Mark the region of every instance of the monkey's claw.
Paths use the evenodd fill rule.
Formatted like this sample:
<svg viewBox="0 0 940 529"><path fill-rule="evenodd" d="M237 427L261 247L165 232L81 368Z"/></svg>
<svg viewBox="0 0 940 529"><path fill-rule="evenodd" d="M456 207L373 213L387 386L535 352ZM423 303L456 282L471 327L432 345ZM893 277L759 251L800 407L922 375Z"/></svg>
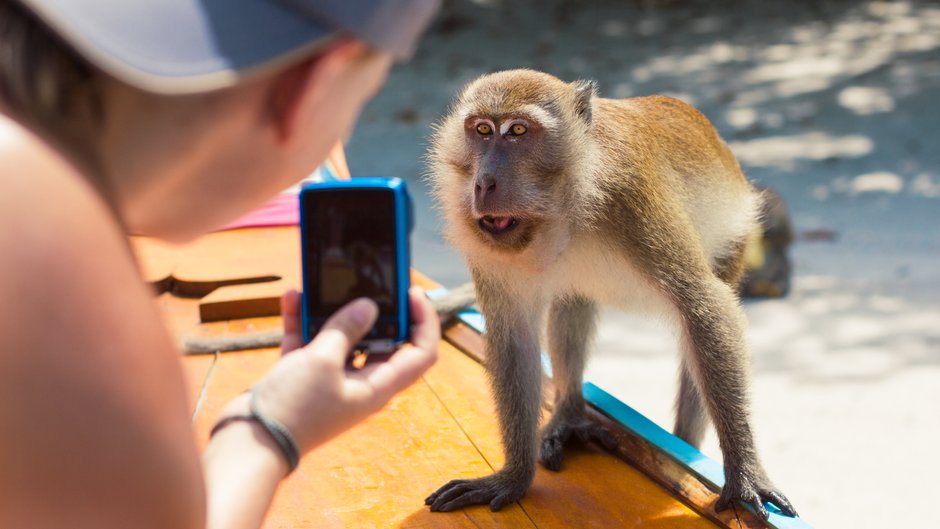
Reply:
<svg viewBox="0 0 940 529"><path fill-rule="evenodd" d="M486 477L472 480L452 480L440 488L425 499L425 504L430 506L430 512L449 512L469 505L488 504L492 511L498 511L505 506L518 500L523 496L531 482L531 478L527 479L518 479L503 473L497 473Z"/></svg>
<svg viewBox="0 0 940 529"><path fill-rule="evenodd" d="M542 435L539 461L546 468L553 471L559 471L563 458L564 445L573 437L585 443L594 441L610 452L618 447L618 442L608 430L602 426L594 423L582 416L574 420L554 420L549 423Z"/></svg>
<svg viewBox="0 0 940 529"><path fill-rule="evenodd" d="M726 476L726 483L715 506L716 511L723 511L730 507L733 501L737 500L750 504L758 515L763 519L767 519L769 514L763 502L770 502L777 506L784 515L792 517L797 516L797 512L787 498L770 484L766 478L750 478L740 474L735 477Z"/></svg>

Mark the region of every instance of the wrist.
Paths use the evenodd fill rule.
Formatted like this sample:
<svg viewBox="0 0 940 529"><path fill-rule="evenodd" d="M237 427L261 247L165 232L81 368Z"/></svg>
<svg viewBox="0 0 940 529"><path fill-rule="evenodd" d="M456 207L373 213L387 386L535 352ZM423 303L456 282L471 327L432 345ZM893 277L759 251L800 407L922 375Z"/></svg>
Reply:
<svg viewBox="0 0 940 529"><path fill-rule="evenodd" d="M252 421L234 421L220 429L211 439L203 454L203 461L208 497L208 528L235 527L259 527L265 511L272 500L277 486L288 473L287 463L275 442L261 425ZM242 408L226 407L226 416L239 412Z"/></svg>
<svg viewBox="0 0 940 529"><path fill-rule="evenodd" d="M205 465L211 465L217 460L227 460L226 464L231 465L233 460L238 460L237 465L243 468L245 474L259 472L276 476L280 480L290 473L288 463L277 443L261 423L253 420L233 420L216 429L211 437L204 454ZM225 421L227 417L243 416L243 414L225 414L220 422Z"/></svg>
<svg viewBox="0 0 940 529"><path fill-rule="evenodd" d="M210 432L210 439L227 428L239 423L248 423L254 425L255 436L259 430L267 435L267 442L263 444L269 447L273 445L283 458L288 470L288 474L296 468L299 462L300 454L298 446L290 430L278 421L260 410L256 391L252 390L248 393L248 413L244 413L245 405L245 397L241 396L228 405L223 415Z"/></svg>

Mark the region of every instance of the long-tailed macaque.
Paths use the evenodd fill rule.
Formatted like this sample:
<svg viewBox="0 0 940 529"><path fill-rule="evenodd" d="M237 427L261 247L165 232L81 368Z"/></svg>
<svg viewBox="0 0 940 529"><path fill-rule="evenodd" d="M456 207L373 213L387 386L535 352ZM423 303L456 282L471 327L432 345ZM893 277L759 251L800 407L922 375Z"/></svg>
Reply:
<svg viewBox="0 0 940 529"><path fill-rule="evenodd" d="M480 307L486 319L486 364L494 391L505 452L505 467L488 477L450 481L426 499L432 511L448 511L472 504L489 504L494 511L520 498L532 482L537 458L548 469L559 470L565 441L573 437L612 444L612 436L586 419L581 384L588 346L594 332L598 302L665 317L676 324L682 350L675 434L698 446L709 417L715 426L723 455L726 482L715 508L723 511L734 499L749 503L766 518L765 500L775 503L785 514L796 514L788 500L771 484L759 460L749 419L747 349L744 338L745 321L735 291L741 272L744 241L754 227L761 200L708 120L688 104L664 96L616 100L597 97L594 82L566 83L550 75L528 70L514 70L483 76L467 86L434 131L429 155L431 180L446 220L447 238L463 252L472 274ZM548 348L557 392L554 413L540 434L540 329L546 315Z"/></svg>

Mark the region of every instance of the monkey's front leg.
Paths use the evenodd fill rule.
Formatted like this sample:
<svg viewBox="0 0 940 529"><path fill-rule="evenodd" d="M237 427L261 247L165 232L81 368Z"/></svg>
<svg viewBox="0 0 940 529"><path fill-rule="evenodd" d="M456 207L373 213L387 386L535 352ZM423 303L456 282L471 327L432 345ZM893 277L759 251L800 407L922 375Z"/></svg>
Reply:
<svg viewBox="0 0 940 529"><path fill-rule="evenodd" d="M577 296L564 296L554 300L549 312L548 333L548 348L552 363L552 378L556 392L554 413L542 433L539 460L544 467L554 471L560 470L564 446L569 439L576 438L583 442L594 441L611 450L617 447L617 441L605 428L589 420L585 413L585 403L582 392L582 379L590 342L595 332L596 324L596 305L593 301Z"/></svg>
<svg viewBox="0 0 940 529"><path fill-rule="evenodd" d="M494 512L521 498L530 486L535 470L536 435L541 403L541 369L537 327L538 315L533 306L538 303L521 303L504 289L495 287L474 276L480 307L486 319L485 347L486 363L496 404L505 455L505 466L493 475L471 480L454 480L444 485L425 500L431 511L452 511L468 505L488 504ZM488 294L491 289L499 291Z"/></svg>

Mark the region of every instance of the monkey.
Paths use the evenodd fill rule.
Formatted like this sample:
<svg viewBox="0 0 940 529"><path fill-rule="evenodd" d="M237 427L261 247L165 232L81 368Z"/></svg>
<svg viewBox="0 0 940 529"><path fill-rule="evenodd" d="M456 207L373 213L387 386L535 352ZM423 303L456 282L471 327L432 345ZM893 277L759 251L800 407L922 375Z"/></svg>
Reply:
<svg viewBox="0 0 940 529"><path fill-rule="evenodd" d="M573 438L616 447L612 434L586 419L581 379L600 303L658 316L676 324L681 351L674 434L697 447L710 418L716 429L723 457L726 482L714 507L720 511L741 499L767 519L766 500L775 503L785 515L797 515L789 501L769 480L757 454L749 417L748 358L744 336L744 318L735 289L742 272L744 241L755 226L761 199L710 122L690 105L663 95L616 100L600 98L594 81L565 82L549 74L523 69L486 74L466 86L431 132L426 178L443 216L445 237L463 253L475 286L478 306L485 318L485 365L494 395L505 459L504 468L482 478L450 481L425 499L431 511L451 511L471 504L487 504L495 511L521 498L532 482L537 461L549 470L560 470L565 442ZM556 393L553 414L539 433L541 390L540 338L543 320Z"/></svg>

